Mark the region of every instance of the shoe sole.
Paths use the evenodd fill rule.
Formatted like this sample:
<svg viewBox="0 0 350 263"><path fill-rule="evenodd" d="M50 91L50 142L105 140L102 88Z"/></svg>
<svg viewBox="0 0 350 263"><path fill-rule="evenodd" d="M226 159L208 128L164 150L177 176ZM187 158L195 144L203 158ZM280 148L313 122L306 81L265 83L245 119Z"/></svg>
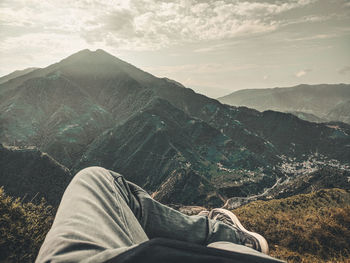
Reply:
<svg viewBox="0 0 350 263"><path fill-rule="evenodd" d="M269 251L268 243L267 242L265 238L259 234L258 233L249 231L245 229L239 220L236 215L229 211L225 209L220 208L216 208L212 210L211 210L209 215L209 219L212 213L212 211L216 211L220 213L222 213L228 216L240 230L247 233L251 235L257 239L260 245L262 251L261 252L268 255Z"/></svg>
<svg viewBox="0 0 350 263"><path fill-rule="evenodd" d="M196 215L201 216L208 216L209 215L209 211L205 210L204 210L200 212Z"/></svg>

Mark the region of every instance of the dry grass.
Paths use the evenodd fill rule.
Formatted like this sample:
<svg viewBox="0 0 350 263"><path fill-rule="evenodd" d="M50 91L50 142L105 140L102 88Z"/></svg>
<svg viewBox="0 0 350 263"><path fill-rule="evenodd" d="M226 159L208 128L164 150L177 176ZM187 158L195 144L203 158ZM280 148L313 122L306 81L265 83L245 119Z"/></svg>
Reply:
<svg viewBox="0 0 350 263"><path fill-rule="evenodd" d="M38 205L30 203L23 203L18 199L11 198L5 194L2 188L0 188L0 262L34 262L34 261L42 243L53 221L53 216L54 212L51 206L47 206L44 200Z"/></svg>
<svg viewBox="0 0 350 263"><path fill-rule="evenodd" d="M263 201L256 201L233 211L241 220L248 229L258 232L265 236L269 243L271 251L271 255L292 262L350 262L350 192L338 189L331 189L329 190L321 190L315 193L299 195L279 200Z"/></svg>

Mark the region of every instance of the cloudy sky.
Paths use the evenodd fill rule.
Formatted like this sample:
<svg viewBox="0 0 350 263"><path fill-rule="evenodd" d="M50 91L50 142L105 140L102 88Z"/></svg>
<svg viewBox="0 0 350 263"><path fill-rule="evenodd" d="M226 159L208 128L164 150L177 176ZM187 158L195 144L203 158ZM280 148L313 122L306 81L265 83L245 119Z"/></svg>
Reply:
<svg viewBox="0 0 350 263"><path fill-rule="evenodd" d="M350 83L350 0L173 0L34 0L0 0L0 77L15 70L33 66L43 67L58 61L71 54L85 48L94 49L100 48L157 76L172 78L197 91L213 97L217 97L244 88L263 88L291 86L302 83Z"/></svg>

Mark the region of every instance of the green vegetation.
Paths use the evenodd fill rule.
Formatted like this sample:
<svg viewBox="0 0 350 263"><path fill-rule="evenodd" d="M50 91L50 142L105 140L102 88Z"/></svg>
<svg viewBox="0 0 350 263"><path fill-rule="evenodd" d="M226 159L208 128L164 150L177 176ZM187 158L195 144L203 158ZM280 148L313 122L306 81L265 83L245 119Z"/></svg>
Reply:
<svg viewBox="0 0 350 263"><path fill-rule="evenodd" d="M270 245L271 255L292 262L347 262L350 258L350 191L336 189L322 190L309 194L303 194L294 196L287 198L268 201L256 201L232 211L239 217L243 224L247 229L255 231L266 237Z"/></svg>
<svg viewBox="0 0 350 263"><path fill-rule="evenodd" d="M0 248L1 262L34 262L34 261L42 243L53 221L54 215L54 209L43 200L37 205L30 203L22 203L19 198L15 199L5 194L3 188L0 188Z"/></svg>

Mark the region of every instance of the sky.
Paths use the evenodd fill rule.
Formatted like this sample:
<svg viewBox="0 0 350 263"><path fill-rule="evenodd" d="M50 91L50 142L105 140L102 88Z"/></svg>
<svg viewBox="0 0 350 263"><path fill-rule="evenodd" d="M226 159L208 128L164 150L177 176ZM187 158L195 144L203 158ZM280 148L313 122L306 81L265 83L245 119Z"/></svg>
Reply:
<svg viewBox="0 0 350 263"><path fill-rule="evenodd" d="M350 0L173 0L0 0L0 77L13 71L30 67L46 67L82 49L102 49L156 76L171 78L196 91L211 97L216 98L240 89L286 87L300 84L339 83L350 83Z"/></svg>

